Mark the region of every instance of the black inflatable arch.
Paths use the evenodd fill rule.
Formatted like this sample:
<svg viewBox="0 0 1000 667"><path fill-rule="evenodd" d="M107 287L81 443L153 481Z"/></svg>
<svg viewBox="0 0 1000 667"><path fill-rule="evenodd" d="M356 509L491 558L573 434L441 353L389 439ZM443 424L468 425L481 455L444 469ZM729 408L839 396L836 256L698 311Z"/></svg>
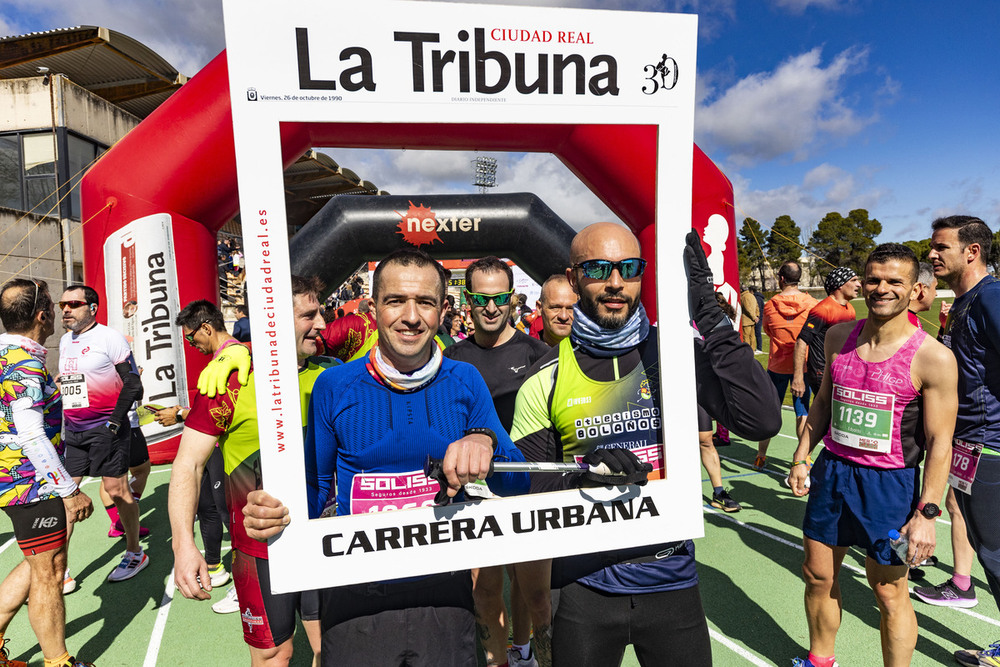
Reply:
<svg viewBox="0 0 1000 667"><path fill-rule="evenodd" d="M290 241L290 253L292 274L320 276L330 292L341 284L362 262L380 259L394 250L407 247L418 247L437 259L474 258L490 254L511 259L535 281L541 283L552 274L564 272L569 264L569 248L575 232L533 193L483 194L395 196L339 196L327 203Z"/></svg>

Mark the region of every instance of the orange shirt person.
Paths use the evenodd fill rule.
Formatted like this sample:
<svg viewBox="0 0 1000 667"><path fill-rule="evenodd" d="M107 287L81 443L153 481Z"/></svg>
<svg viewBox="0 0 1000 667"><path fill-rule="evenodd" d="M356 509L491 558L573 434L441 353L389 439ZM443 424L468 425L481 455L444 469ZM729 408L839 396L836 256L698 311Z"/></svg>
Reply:
<svg viewBox="0 0 1000 667"><path fill-rule="evenodd" d="M783 402L787 389L793 378L795 343L811 308L818 303L816 299L798 289L802 269L797 262L790 260L783 263L777 272L781 291L765 303L763 315L763 331L770 337L770 344L767 371L775 386L779 399ZM804 427L808 411L809 391L798 397L792 397L796 416L796 432L800 432ZM757 470L764 468L770 438L758 443L758 451L754 464Z"/></svg>

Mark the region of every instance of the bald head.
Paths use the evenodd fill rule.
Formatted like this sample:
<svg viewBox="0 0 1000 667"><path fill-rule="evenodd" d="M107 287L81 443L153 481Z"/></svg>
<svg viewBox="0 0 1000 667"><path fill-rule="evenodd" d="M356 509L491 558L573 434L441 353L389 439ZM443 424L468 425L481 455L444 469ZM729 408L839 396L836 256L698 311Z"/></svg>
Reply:
<svg viewBox="0 0 1000 667"><path fill-rule="evenodd" d="M542 339L552 347L569 335L574 317L573 306L577 301L577 295L564 274L558 274L549 277L542 285L540 296L540 313L543 325Z"/></svg>
<svg viewBox="0 0 1000 667"><path fill-rule="evenodd" d="M626 259L640 258L640 246L637 239L626 227L614 223L602 222L587 226L577 234L572 243L570 253L572 265L566 274L573 289L579 296L579 307L588 318L604 329L617 329L623 327L638 308L641 288L641 272L627 272L630 277L626 279L619 268L612 268L606 276L599 271L588 276L578 265L593 260L604 260L614 265Z"/></svg>
<svg viewBox="0 0 1000 667"><path fill-rule="evenodd" d="M582 230L574 237L571 246L570 253L571 263L576 264L591 259L605 259L637 257L640 253L639 243L635 236L625 227L616 223L604 222L600 222L589 225Z"/></svg>

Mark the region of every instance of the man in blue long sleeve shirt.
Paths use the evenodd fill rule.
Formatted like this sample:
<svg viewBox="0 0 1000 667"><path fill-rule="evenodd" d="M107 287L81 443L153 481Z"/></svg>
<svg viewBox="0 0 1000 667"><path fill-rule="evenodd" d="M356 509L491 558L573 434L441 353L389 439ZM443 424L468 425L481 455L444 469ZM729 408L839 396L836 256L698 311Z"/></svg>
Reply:
<svg viewBox="0 0 1000 667"><path fill-rule="evenodd" d="M931 249L928 256L936 276L947 283L956 296L939 339L953 351L958 365L958 413L954 432L953 461L949 482L956 490L955 497L965 521L968 537L983 567L994 599L1000 604L1000 524L996 519L1000 506L1000 281L989 274L987 263L994 235L982 219L970 216L956 215L935 220L932 225ZM956 660L964 665L1000 664L1000 641L983 651L963 650L955 653ZM958 592L965 592L959 584Z"/></svg>
<svg viewBox="0 0 1000 667"><path fill-rule="evenodd" d="M433 340L446 304L444 297L447 281L443 269L422 251L402 250L382 260L372 280L379 344L365 357L322 374L314 386L305 445L309 515L367 513L431 504L439 486L423 478L422 465L427 454L442 459L450 496L457 496L466 483L486 478L493 460L524 461L500 423L484 381L472 366L444 358ZM346 655L357 655L368 664L448 665L472 667L476 664L472 585L468 570L425 577L334 588L321 591L322 664L335 664ZM261 491L248 496L246 527L249 535L264 539L280 531L286 509ZM524 492L528 486L527 474L496 474L489 479L490 490L501 495Z"/></svg>

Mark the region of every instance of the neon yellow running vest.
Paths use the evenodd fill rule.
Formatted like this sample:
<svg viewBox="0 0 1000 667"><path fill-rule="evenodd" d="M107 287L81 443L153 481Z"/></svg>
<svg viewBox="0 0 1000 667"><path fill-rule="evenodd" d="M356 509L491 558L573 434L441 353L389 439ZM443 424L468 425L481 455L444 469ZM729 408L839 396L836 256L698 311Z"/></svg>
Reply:
<svg viewBox="0 0 1000 667"><path fill-rule="evenodd" d="M567 338L560 342L558 370L552 395L551 412L552 425L561 436L564 462L577 461L593 449L600 447L625 447L631 449L641 460L651 462L655 468L649 479L663 478L662 441L662 422L659 404L658 363L655 344L646 345L642 362L624 376L618 376L618 357L607 358L606 363L613 364L615 380L605 382L595 381L584 374L576 360L571 341Z"/></svg>

